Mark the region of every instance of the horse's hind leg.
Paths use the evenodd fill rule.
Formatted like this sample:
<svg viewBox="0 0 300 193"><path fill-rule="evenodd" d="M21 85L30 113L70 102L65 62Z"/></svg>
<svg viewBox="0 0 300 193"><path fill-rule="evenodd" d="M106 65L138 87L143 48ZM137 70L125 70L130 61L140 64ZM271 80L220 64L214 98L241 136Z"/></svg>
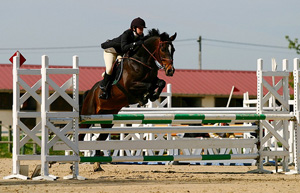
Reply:
<svg viewBox="0 0 300 193"><path fill-rule="evenodd" d="M105 141L107 138L109 134L100 134L98 138L97 137L97 141ZM98 163L97 161L96 166L94 169L94 172L99 171L105 171L102 168L99 161ZM101 128L112 128L113 124L101 124ZM104 156L104 153L99 150L96 150L95 156Z"/></svg>
<svg viewBox="0 0 300 193"><path fill-rule="evenodd" d="M81 124L80 123L79 128L88 128L92 125L88 124ZM85 134L79 134L78 137L79 142L80 141L84 141Z"/></svg>

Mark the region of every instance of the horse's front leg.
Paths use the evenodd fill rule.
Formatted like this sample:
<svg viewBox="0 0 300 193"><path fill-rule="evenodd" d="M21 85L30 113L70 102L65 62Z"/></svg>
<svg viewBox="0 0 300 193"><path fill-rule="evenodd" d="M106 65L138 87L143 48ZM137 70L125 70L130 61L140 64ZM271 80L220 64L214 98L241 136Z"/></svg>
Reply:
<svg viewBox="0 0 300 193"><path fill-rule="evenodd" d="M158 99L162 91L166 84L167 83L163 80L158 78L157 79L155 86L153 90L151 90L149 98L151 99L149 100L153 102L156 101ZM157 88L157 90L155 93L155 89Z"/></svg>
<svg viewBox="0 0 300 193"><path fill-rule="evenodd" d="M129 89L132 92L130 93L134 93L135 97L139 100L140 107L141 106L145 105L148 101L149 97L149 90L150 92L151 88L153 85L152 83L148 83L139 81L136 81L131 85Z"/></svg>

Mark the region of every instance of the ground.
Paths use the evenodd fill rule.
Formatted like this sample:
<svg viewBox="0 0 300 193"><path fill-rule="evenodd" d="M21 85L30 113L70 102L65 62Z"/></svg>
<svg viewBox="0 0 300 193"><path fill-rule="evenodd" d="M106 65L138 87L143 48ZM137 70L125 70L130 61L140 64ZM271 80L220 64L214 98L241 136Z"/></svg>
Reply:
<svg viewBox="0 0 300 193"><path fill-rule="evenodd" d="M37 181L27 180L27 181L15 179L11 180L3 180L3 177L11 174L12 170L12 159L0 159L0 192L28 192L32 193L49 192L86 192L90 193L99 192L150 192L154 193L173 192L187 193L200 192L241 192L245 193L249 192L283 192L288 193L300 192L300 175L288 175L280 173L272 174L254 174L246 172L257 168L254 166L212 166L190 165L127 165L121 164L117 165L109 164L103 164L104 172L93 172L94 165L90 164L80 164L80 175L89 179L83 181L75 180L64 180L63 177L69 174L70 164L54 164L50 169L50 173L59 177L57 181ZM35 167L41 163L37 161L22 161L21 165L29 165L29 177L32 174ZM265 169L274 170L274 167L265 167Z"/></svg>

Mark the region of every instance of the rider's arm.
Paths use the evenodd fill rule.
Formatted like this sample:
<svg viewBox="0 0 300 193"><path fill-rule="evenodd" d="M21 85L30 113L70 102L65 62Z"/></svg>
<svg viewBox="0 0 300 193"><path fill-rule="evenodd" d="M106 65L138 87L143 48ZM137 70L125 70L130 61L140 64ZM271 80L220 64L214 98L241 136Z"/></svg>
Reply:
<svg viewBox="0 0 300 193"><path fill-rule="evenodd" d="M134 45L134 43L132 37L132 32L128 30L124 32L121 37L121 48L123 53L129 52L128 51L133 49Z"/></svg>

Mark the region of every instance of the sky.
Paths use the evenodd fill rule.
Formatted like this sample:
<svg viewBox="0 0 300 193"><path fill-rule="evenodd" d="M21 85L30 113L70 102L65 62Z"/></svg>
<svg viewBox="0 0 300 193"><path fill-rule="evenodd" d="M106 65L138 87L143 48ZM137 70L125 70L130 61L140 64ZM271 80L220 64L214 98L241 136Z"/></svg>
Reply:
<svg viewBox="0 0 300 193"><path fill-rule="evenodd" d="M288 42L284 36L289 35L291 39L300 38L300 0L247 0L243 1L237 0L184 0L153 0L149 1L137 0L117 1L97 0L2 0L0 8L1 23L0 48L0 64L9 64L9 59L18 49L26 59L26 64L41 64L41 55L49 55L50 65L72 65L72 55L79 55L80 66L104 66L103 53L100 43L118 36L129 27L132 20L137 17L141 17L146 21L147 29L155 28L172 35L177 31L177 37L173 44L176 50L174 57L174 65L176 69L199 69L199 47L198 38L202 36L201 53L201 64L203 70L247 70L256 71L257 59L262 58L264 62L264 69L271 70L271 59L275 57L279 70L283 59L289 59L289 71L293 66L293 58L300 57L295 51L288 49Z"/></svg>

